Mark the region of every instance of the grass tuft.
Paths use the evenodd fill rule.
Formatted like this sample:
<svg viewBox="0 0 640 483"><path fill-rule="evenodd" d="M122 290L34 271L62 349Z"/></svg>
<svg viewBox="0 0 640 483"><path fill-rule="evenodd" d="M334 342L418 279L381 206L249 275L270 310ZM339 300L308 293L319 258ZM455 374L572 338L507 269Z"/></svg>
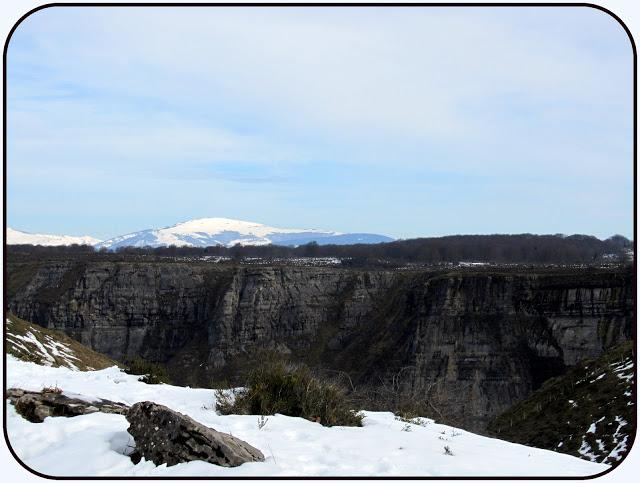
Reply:
<svg viewBox="0 0 640 483"><path fill-rule="evenodd" d="M249 373L245 388L233 391L217 390L216 409L223 414L250 414L269 415L278 413L295 417L301 417L328 426L361 426L363 416L352 409L344 390L335 383L321 380L314 376L307 366L292 363L272 358Z"/></svg>

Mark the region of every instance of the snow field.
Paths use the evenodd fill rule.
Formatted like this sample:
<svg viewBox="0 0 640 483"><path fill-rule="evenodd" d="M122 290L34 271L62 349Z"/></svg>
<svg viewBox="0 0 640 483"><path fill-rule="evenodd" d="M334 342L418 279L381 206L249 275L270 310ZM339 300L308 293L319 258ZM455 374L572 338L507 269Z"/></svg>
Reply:
<svg viewBox="0 0 640 483"><path fill-rule="evenodd" d="M163 385L147 385L113 367L104 370L83 372L61 367L46 367L7 356L7 386L33 390L56 386L71 396L97 397L127 404L148 400L165 405L219 431L233 434L260 449L267 460L261 463L247 463L237 468L225 468L198 461L168 467L143 460L135 466L127 455L135 443L127 432L128 424L124 416L98 413L70 418L48 418L41 424L30 423L17 414L13 406L6 401L7 430L12 447L23 462L36 471L53 476L409 476L587 476L603 472L610 467L551 451L532 448L478 435L427 420L420 425L397 420L392 413L364 411L363 427L325 427L307 420L280 415L267 416L266 424L260 429L257 415L218 415L215 411L215 395L213 390ZM446 445L454 455L444 454Z"/></svg>

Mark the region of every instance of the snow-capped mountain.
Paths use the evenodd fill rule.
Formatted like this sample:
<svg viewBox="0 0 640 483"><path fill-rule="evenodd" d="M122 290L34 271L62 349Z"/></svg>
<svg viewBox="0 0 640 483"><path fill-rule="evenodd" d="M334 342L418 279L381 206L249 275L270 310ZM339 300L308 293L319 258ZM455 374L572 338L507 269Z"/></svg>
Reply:
<svg viewBox="0 0 640 483"><path fill-rule="evenodd" d="M102 241L98 239L90 236L73 236L63 235L41 234L33 234L13 229L8 227L6 231L7 241L8 245L26 244L33 245L56 246L71 245L75 244L82 245L94 245Z"/></svg>
<svg viewBox="0 0 640 483"><path fill-rule="evenodd" d="M229 247L237 244L246 245L265 245L272 244L292 246L315 242L319 244L339 244L376 243L392 241L393 239L382 235L359 233L344 233L314 229L303 229L277 228L257 223L223 218L201 218L188 221L160 229L149 229L116 237L97 244L95 248L103 248L114 249L127 246L140 247L148 246L155 247L172 245L202 247L220 245Z"/></svg>

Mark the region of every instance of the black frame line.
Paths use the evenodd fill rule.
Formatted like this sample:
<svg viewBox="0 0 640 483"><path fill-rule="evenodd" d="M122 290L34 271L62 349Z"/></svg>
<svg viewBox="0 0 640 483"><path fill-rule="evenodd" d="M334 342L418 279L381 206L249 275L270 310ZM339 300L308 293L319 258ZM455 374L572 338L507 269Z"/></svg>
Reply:
<svg viewBox="0 0 640 483"><path fill-rule="evenodd" d="M134 2L94 3L63 2L44 4L34 8L25 14L14 24L6 38L3 51L3 230L3 308L3 390L6 394L7 375L6 366L7 343L6 308L5 302L8 298L7 286L8 278L6 254L7 250L7 144L7 53L10 41L16 29L26 18L43 9L55 7L83 7L87 8L104 7L238 7L268 8L279 7L350 7L372 8L381 7L413 8L446 7L485 8L560 7L591 8L601 11L610 16L623 28L629 38L633 55L633 204L633 274L633 314L636 323L632 327L635 359L634 384L634 401L637 406L637 225L637 53L635 41L629 28L617 15L606 8L592 3L550 3L546 2L514 3L505 2L467 3L428 2L370 3L322 3L318 2L306 3L251 3L208 2L198 3L138 3ZM31 468L19 458L11 446L6 426L7 418L6 410L3 410L3 434L7 447L16 461L29 472L39 477L52 480L264 480L519 480L589 480L606 475L621 465L631 452L637 433L637 421L634 421L634 430L628 443L629 450L623 459L609 469L593 475L583 476L408 476L236 476L232 477L216 476L173 477L165 476L141 476L137 477L115 476L54 476L41 473Z"/></svg>

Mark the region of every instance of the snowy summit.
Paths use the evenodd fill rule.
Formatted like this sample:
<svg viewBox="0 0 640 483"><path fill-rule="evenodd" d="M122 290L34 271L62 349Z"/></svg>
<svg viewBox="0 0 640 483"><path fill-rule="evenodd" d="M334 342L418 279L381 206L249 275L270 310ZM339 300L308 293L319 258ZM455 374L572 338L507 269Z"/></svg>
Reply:
<svg viewBox="0 0 640 483"><path fill-rule="evenodd" d="M103 248L114 249L127 246L140 247L150 246L155 247L172 245L183 246L204 247L208 246L261 245L275 244L289 246L295 246L313 242L320 244L337 244L376 243L392 241L392 238L380 235L361 233L342 233L335 231L312 229L278 228L258 223L217 217L195 219L164 228L158 229L149 229L116 237L97 244L96 248Z"/></svg>

